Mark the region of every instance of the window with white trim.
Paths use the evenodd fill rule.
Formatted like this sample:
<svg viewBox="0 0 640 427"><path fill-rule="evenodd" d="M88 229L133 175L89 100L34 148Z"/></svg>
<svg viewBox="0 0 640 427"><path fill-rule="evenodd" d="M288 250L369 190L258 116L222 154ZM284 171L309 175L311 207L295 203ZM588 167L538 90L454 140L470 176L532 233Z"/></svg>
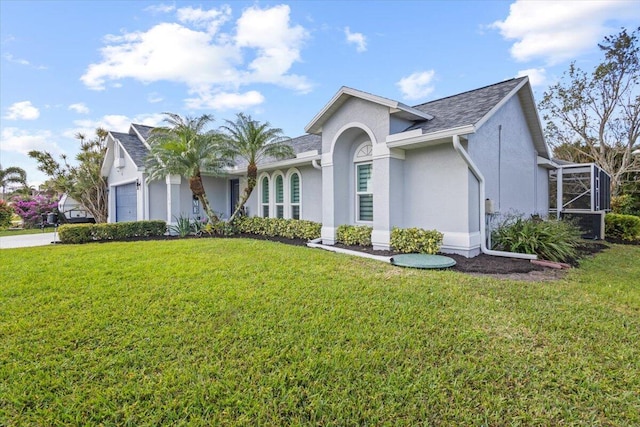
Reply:
<svg viewBox="0 0 640 427"><path fill-rule="evenodd" d="M355 180L356 208L355 217L357 222L373 222L373 184L372 177L373 173L372 154L372 145L370 141L366 141L357 148L354 156L355 174Z"/></svg>
<svg viewBox="0 0 640 427"><path fill-rule="evenodd" d="M278 218L284 218L284 179L282 174L278 174L275 178L274 186L275 188L275 216Z"/></svg>
<svg viewBox="0 0 640 427"><path fill-rule="evenodd" d="M269 182L269 177L265 175L260 180L261 185L260 192L261 212L261 216L266 218L269 217L270 211L270 205Z"/></svg>
<svg viewBox="0 0 640 427"><path fill-rule="evenodd" d="M292 172L289 177L289 188L290 192L289 196L290 212L290 217L293 219L300 219L301 190L300 181L300 176L298 172Z"/></svg>

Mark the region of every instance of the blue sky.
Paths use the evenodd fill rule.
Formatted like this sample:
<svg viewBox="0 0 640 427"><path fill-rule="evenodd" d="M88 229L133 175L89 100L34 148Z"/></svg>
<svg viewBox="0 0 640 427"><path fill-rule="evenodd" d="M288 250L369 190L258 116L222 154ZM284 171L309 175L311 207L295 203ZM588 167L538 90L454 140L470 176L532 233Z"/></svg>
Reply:
<svg viewBox="0 0 640 427"><path fill-rule="evenodd" d="M241 111L284 130L291 138L303 134L305 126L343 85L414 105L526 74L530 76L538 102L544 91L560 77L572 60L587 71L601 58L596 44L606 35L615 34L623 27L631 29L640 22L640 8L635 1L390 1L200 2L98 1L25 1L1 0L0 5L0 160L3 167L20 166L27 171L30 183L37 185L46 179L26 153L33 148L74 157L79 146L73 135L81 132L92 137L97 126L123 133L131 122L153 125L161 124L163 111L189 115L214 114L217 126Z"/></svg>

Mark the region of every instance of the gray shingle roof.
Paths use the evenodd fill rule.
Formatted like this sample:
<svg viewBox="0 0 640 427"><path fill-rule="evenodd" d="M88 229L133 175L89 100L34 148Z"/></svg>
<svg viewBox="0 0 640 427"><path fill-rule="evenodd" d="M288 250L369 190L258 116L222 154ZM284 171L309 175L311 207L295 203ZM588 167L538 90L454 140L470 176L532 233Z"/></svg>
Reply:
<svg viewBox="0 0 640 427"><path fill-rule="evenodd" d="M321 136L312 134L307 134L305 135L290 139L287 143L292 147L296 155L309 151L318 150L318 154L321 154L322 146L322 140ZM266 158L259 162L259 166L264 166L281 160L273 158ZM242 170L246 168L247 162L243 159L238 159L234 162L238 169Z"/></svg>
<svg viewBox="0 0 640 427"><path fill-rule="evenodd" d="M142 137L145 141L148 140L149 134L154 128L154 127L138 124L131 124L131 128L132 126Z"/></svg>
<svg viewBox="0 0 640 427"><path fill-rule="evenodd" d="M109 132L123 147L132 159L135 165L138 167L144 166L145 159L149 151L143 142L135 135L127 133L113 132Z"/></svg>
<svg viewBox="0 0 640 427"><path fill-rule="evenodd" d="M433 120L417 122L405 130L423 129L423 133L429 133L477 123L481 119L507 95L527 77L521 77L455 95L414 106L414 108L434 116Z"/></svg>

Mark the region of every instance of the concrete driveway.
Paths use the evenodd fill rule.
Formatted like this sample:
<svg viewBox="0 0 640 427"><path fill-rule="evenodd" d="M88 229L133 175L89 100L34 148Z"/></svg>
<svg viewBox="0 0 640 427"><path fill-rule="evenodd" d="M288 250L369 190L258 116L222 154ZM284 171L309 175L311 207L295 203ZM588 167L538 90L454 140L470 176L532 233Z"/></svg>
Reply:
<svg viewBox="0 0 640 427"><path fill-rule="evenodd" d="M41 233L11 236L0 237L0 249L5 249L25 247L40 246L51 245L54 239L54 232L47 232L45 233ZM57 234L56 236L56 241L59 241Z"/></svg>

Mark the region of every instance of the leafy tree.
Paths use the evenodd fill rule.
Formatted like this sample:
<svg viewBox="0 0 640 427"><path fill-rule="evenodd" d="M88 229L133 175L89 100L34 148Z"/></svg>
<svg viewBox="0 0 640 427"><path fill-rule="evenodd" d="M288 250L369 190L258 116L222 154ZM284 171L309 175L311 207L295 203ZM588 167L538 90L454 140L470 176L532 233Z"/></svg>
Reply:
<svg viewBox="0 0 640 427"><path fill-rule="evenodd" d="M242 113L238 113L235 121L226 120L226 125L221 126L223 154L229 158L246 160L247 164L247 175L248 181L244 193L229 220L233 220L245 205L257 183L257 163L265 158L270 157L281 159L293 157L295 154L291 146L285 142L290 139L284 136L281 128L272 128L269 122L261 123Z"/></svg>
<svg viewBox="0 0 640 427"><path fill-rule="evenodd" d="M3 201L6 190L6 186L10 183L18 183L23 185L21 186L27 186L26 174L25 170L19 167L9 167L4 170L0 164L0 186L2 189L2 197Z"/></svg>
<svg viewBox="0 0 640 427"><path fill-rule="evenodd" d="M33 197L30 196L24 197L17 196L13 198L13 209L23 220L25 228L35 227L41 220L41 215L57 211L59 197L51 194L42 193Z"/></svg>
<svg viewBox="0 0 640 427"><path fill-rule="evenodd" d="M544 117L547 122L546 133L547 138L554 147L561 149L555 150L556 154L572 161L576 157L598 163L611 177L611 188L613 196L618 194L625 179L632 175L640 172L640 156L632 154L640 147L637 142L640 131L640 67L638 38L640 27L630 34L624 28L619 34L605 37L603 43L598 46L604 54L604 60L590 73L585 72L572 63L560 82L550 87L545 93L540 106L545 112Z"/></svg>
<svg viewBox="0 0 640 427"><path fill-rule="evenodd" d="M11 221L14 211L12 207L4 200L0 200L0 229L8 227L11 225Z"/></svg>
<svg viewBox="0 0 640 427"><path fill-rule="evenodd" d="M44 186L60 194L65 193L82 204L98 223L107 221L108 207L107 182L100 172L106 151L106 140L108 133L105 129L98 128L93 139L87 140L85 135L79 133L75 136L80 142L80 151L76 156L77 165L73 166L69 164L65 155L61 156L62 163L55 160L49 152L33 150L29 152L29 156L35 159L38 163L38 169L50 177Z"/></svg>
<svg viewBox="0 0 640 427"><path fill-rule="evenodd" d="M185 117L172 113L164 113L167 117L163 120L170 126L154 128L151 132L148 141L151 148L145 164L148 175L148 180L161 179L169 175L180 175L189 179L189 185L193 194L200 202L210 220L214 222L220 221L218 217L211 208L202 180L202 174L217 175L221 173L223 167L230 163L222 156L219 146L220 138L218 133L213 131L206 131L207 125L213 121L213 117L206 114L196 118Z"/></svg>

